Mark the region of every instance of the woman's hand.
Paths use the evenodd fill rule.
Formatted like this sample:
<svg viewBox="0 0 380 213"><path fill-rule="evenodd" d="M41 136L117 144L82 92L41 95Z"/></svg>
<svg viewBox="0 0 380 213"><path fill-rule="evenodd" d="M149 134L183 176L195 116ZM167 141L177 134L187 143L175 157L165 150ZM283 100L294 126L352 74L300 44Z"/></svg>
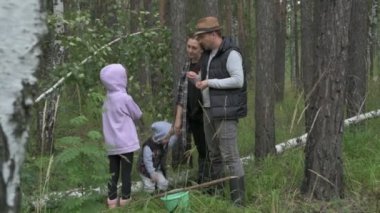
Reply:
<svg viewBox="0 0 380 213"><path fill-rule="evenodd" d="M180 135L181 131L181 125L182 127L181 120L182 119L176 119L175 124L174 122L174 126L173 129L174 127L174 132L176 135Z"/></svg>
<svg viewBox="0 0 380 213"><path fill-rule="evenodd" d="M198 89L202 90L208 87L208 81L206 80L202 80L204 81L200 81L196 82L196 85L195 85Z"/></svg>

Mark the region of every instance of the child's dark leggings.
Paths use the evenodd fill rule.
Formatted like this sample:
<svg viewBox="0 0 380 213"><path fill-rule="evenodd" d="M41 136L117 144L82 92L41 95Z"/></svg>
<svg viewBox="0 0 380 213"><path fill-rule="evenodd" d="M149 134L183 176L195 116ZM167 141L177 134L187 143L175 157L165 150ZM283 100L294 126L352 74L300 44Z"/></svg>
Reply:
<svg viewBox="0 0 380 213"><path fill-rule="evenodd" d="M133 152L129 153L127 153L119 155L110 155L108 156L109 160L109 166L111 177L110 181L108 184L108 197L111 201L112 200L117 198L117 183L119 178L120 170L121 167L121 181L122 185L121 196L123 199L127 199L130 197L131 193L131 174L133 162Z"/></svg>

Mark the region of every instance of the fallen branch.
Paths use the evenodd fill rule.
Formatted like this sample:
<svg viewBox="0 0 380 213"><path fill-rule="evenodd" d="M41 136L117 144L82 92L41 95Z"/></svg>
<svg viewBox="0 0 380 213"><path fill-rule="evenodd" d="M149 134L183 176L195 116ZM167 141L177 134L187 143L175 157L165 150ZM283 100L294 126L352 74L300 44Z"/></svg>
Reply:
<svg viewBox="0 0 380 213"><path fill-rule="evenodd" d="M169 191L165 192L155 195L152 197L150 198L155 198L163 196L170 194L177 193L179 192L192 190L202 188L209 187L209 186L229 180L234 179L239 177L237 176L229 176L227 177L226 177L214 180L200 184L195 185L187 187L174 189Z"/></svg>
<svg viewBox="0 0 380 213"><path fill-rule="evenodd" d="M82 65L88 62L92 57L96 55L102 50L110 46L115 43L116 43L125 38L132 36L135 36L144 33L144 31L139 31L141 32L131 33L133 34L124 35L104 45L98 49L93 53L93 55L88 56L88 57L81 61L79 65ZM70 72L65 75L65 76L58 80L55 84L40 95L36 98L34 102L37 103L51 93L57 88L68 78L72 75L72 72ZM146 31L153 31L159 29L157 28L153 28L149 30Z"/></svg>
<svg viewBox="0 0 380 213"><path fill-rule="evenodd" d="M287 141L276 145L276 151L278 154L281 153L286 150L297 146L305 145L307 137L307 133L303 134L303 135L296 138L291 139ZM349 118L344 121L344 126L346 127L360 122L367 119L378 117L380 116L380 110L376 110L366 113L362 114Z"/></svg>

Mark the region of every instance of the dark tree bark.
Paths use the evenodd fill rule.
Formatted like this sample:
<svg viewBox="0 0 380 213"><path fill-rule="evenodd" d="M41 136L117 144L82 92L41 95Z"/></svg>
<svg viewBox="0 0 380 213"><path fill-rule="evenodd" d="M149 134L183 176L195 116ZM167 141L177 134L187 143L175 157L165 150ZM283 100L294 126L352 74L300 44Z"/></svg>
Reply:
<svg viewBox="0 0 380 213"><path fill-rule="evenodd" d="M185 1L181 0L172 0L170 3L170 27L172 34L171 42L172 58L173 82L173 101L173 106L175 106L175 99L177 90L176 90L178 82L176 80L178 79L186 60L186 22L185 24L186 16L185 12L186 10L186 5ZM186 141L182 141L175 144L172 150L172 155L173 165L177 164L184 160L184 151ZM172 111L175 113L175 110Z"/></svg>
<svg viewBox="0 0 380 213"><path fill-rule="evenodd" d="M231 0L226 0L225 3L225 15L226 25L225 23L226 28L225 35L228 36L233 36L232 30L233 31L232 27L233 17L233 6Z"/></svg>
<svg viewBox="0 0 380 213"><path fill-rule="evenodd" d="M52 153L54 149L54 132L59 101L59 91L56 90L47 97L43 106L40 104L36 104L37 116L37 122L38 142L36 148L40 155L48 155ZM40 66L37 72L37 76L40 80L40 85L43 86L47 83L48 84L52 81L51 76L57 66L64 62L64 51L62 46L56 42L57 38L64 33L64 22L57 22L54 29L52 29L44 39L46 41L42 47L42 54ZM60 20L63 20L64 10L64 1L58 0L51 5L51 8L47 8L48 11Z"/></svg>
<svg viewBox="0 0 380 213"><path fill-rule="evenodd" d="M254 82L254 73L253 68L256 67L256 58L255 53L256 52L252 51L255 47L255 39L252 38L256 37L252 34L255 34L255 28L252 26L255 25L256 7L256 1L246 0L244 0L244 4L243 2L245 13L244 31L246 34L245 47L243 48L246 48L245 62L247 77L248 79L252 79Z"/></svg>
<svg viewBox="0 0 380 213"><path fill-rule="evenodd" d="M147 28L154 26L154 17L153 4L152 0L144 0L143 2L144 10L149 13L145 15L144 14L145 24L146 22L146 27L149 27Z"/></svg>
<svg viewBox="0 0 380 213"><path fill-rule="evenodd" d="M247 74L247 75L253 72L252 71L251 65L252 67L251 60L250 60L252 56L251 52L252 48L251 48L247 39L247 37L253 37L251 36L246 36L249 32L249 28L245 27L250 23L244 19L244 8L250 6L246 5L248 4L244 5L245 4L243 0L238 0L237 3L237 10L238 30L238 34L239 48L241 49L244 60L244 68Z"/></svg>
<svg viewBox="0 0 380 213"><path fill-rule="evenodd" d="M218 0L206 0L208 1L203 1L204 7L204 11L205 9L204 13L205 15L203 16L213 16L218 17L219 15Z"/></svg>
<svg viewBox="0 0 380 213"><path fill-rule="evenodd" d="M319 1L319 14L316 14L319 24L316 43L317 45L315 61L316 71L316 75L312 82L317 83L310 100L310 105L316 112L314 116L315 120L307 139L305 150L305 167L303 184L301 188L302 193L307 197L312 197L321 200L329 200L343 197L343 170L342 149L344 121L344 103L345 77L347 65L348 51L348 29L350 17L351 0L338 0L334 1Z"/></svg>
<svg viewBox="0 0 380 213"><path fill-rule="evenodd" d="M117 10L116 12L118 1L114 0L105 1L103 0L97 0L92 3L86 2L80 2L87 5L82 5L84 8L81 7L80 9L84 9L91 8L91 14L92 22L95 22L95 18L96 19L102 20L105 25L110 27L114 27L114 26L117 22ZM66 4L70 1L65 0L65 4Z"/></svg>
<svg viewBox="0 0 380 213"><path fill-rule="evenodd" d="M294 19L294 26L293 30L294 40L294 60L295 84L296 87L299 91L302 87L302 83L301 80L302 78L300 70L299 61L299 47L298 28L298 0L293 0L293 7L294 13L293 11Z"/></svg>
<svg viewBox="0 0 380 213"><path fill-rule="evenodd" d="M169 19L170 9L170 1L168 0L159 0L159 10L160 22L161 26L165 26L167 23Z"/></svg>
<svg viewBox="0 0 380 213"><path fill-rule="evenodd" d="M275 15L276 44L275 47L276 48L275 55L275 66L274 70L275 88L275 97L277 102L282 101L284 96L285 76L285 54L286 32L286 0L276 0L275 3L276 8Z"/></svg>
<svg viewBox="0 0 380 213"><path fill-rule="evenodd" d="M347 75L346 102L347 100L347 116L350 117L357 115L365 111L365 103L367 88L368 69L367 56L369 24L368 22L369 10L369 6L368 1L356 0L352 0L352 7L349 31L349 44L350 44L348 52L349 57Z"/></svg>
<svg viewBox="0 0 380 213"><path fill-rule="evenodd" d="M274 19L275 9L275 5L274 1L258 0L257 2L256 25L257 30L256 33L256 78L255 101L255 121L256 125L255 138L255 157L259 159L265 157L266 155L275 153L275 134L274 111L274 104L275 100L274 93L274 71L275 49L275 23Z"/></svg>
<svg viewBox="0 0 380 213"><path fill-rule="evenodd" d="M130 31L131 33L138 32L139 28L139 22L140 4L140 0L130 0Z"/></svg>
<svg viewBox="0 0 380 213"><path fill-rule="evenodd" d="M314 61L315 48L316 30L316 25L314 20L315 16L314 9L314 1L302 1L301 4L301 64L301 68L303 80L304 95L305 101L305 131L308 132L312 123L313 119L313 114L316 112L311 112L309 105L311 92L313 87L313 76L315 72Z"/></svg>
<svg viewBox="0 0 380 213"><path fill-rule="evenodd" d="M369 19L369 24L370 24L369 28L370 34L369 32L370 37L369 44L369 60L368 60L370 65L369 70L369 74L371 78L373 77L374 69L374 62L376 54L376 48L378 44L377 39L378 11L378 0L372 0L372 4Z"/></svg>
<svg viewBox="0 0 380 213"><path fill-rule="evenodd" d="M37 68L39 61L38 56L40 52L38 42L46 27L41 12L41 2L38 0L16 0L12 1L0 1L0 31L2 32L0 42L1 49L0 54L0 64L2 64L0 72L0 99L2 103L0 106L0 199L0 212L21 212L20 174L25 155L25 145L28 139L29 121L33 97L32 96L35 91L33 87L36 81L33 75ZM8 12L11 7L12 13Z"/></svg>

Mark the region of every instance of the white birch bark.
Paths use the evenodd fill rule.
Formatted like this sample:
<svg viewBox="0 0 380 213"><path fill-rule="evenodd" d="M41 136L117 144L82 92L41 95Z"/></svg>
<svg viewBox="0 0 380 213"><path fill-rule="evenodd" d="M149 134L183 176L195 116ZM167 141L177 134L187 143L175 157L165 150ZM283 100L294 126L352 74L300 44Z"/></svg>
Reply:
<svg viewBox="0 0 380 213"><path fill-rule="evenodd" d="M298 146L305 145L307 136L307 133L306 133L301 136L297 137L276 145L276 151L277 153L281 153L288 149ZM356 124L360 122L371 118L380 117L380 109L378 110L376 110L362 114L346 119L345 118L344 125L345 127L349 126L353 124Z"/></svg>
<svg viewBox="0 0 380 213"><path fill-rule="evenodd" d="M31 86L37 81L33 75L37 68L39 61L38 56L40 52L38 45L40 37L47 30L44 21L44 16L41 12L41 2L38 0L1 0L0 5L0 99L0 170L0 212L18 212L20 209L20 170L24 159L25 151L24 147L28 137L28 126L29 110L33 103Z"/></svg>

